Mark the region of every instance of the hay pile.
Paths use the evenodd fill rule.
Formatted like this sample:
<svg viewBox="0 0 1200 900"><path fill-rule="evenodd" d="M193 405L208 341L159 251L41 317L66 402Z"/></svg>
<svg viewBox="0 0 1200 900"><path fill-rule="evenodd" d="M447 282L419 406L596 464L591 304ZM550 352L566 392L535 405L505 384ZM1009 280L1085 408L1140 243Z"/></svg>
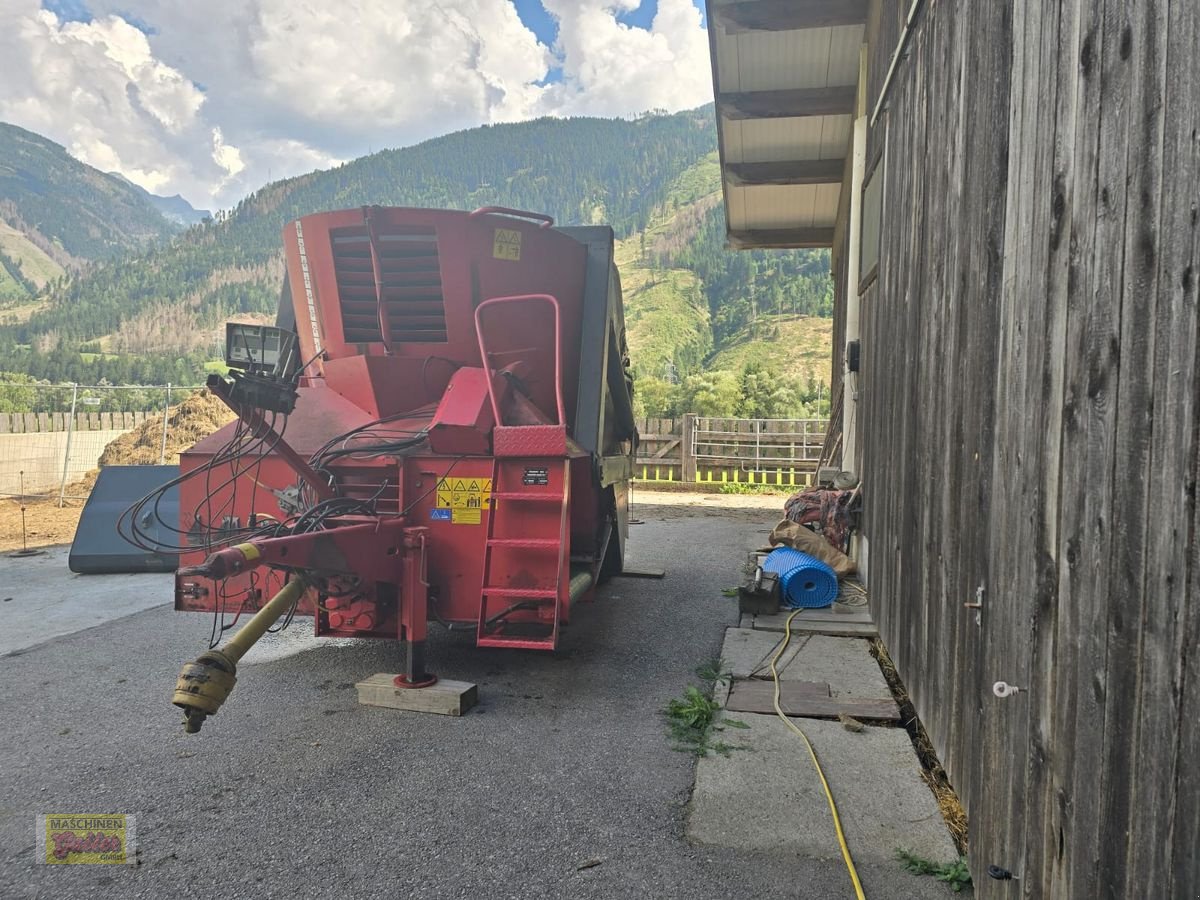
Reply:
<svg viewBox="0 0 1200 900"><path fill-rule="evenodd" d="M226 405L206 389L192 395L177 406L168 409L167 440L165 464L179 463L179 454L236 418ZM159 464L162 449L163 417L158 416L146 420L135 429L118 437L108 444L99 459L99 466Z"/></svg>

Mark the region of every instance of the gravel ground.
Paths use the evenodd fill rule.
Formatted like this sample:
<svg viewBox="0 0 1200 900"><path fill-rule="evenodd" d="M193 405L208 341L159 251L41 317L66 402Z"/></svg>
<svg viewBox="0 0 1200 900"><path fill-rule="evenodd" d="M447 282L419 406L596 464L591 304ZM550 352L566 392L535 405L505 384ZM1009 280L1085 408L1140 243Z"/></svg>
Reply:
<svg viewBox="0 0 1200 900"><path fill-rule="evenodd" d="M724 628L736 622L736 607L719 590L734 583L746 551L762 542L776 515L769 509L742 509L722 502L719 513L705 506L639 505L631 561L669 569L663 581L618 579L602 590L596 604L579 607L555 654L476 649L469 638L434 630L429 647L431 666L445 677L478 682L482 705L461 719L360 707L352 683L375 672L400 670L396 647L372 641L318 648L242 666L232 699L199 735L184 735L169 696L178 670L208 639L208 619L159 607L0 658L0 719L0 897L241 897L602 898L852 897L841 862L691 846L682 837L695 762L669 748L660 709L692 679L695 666L719 653ZM46 867L34 864L35 814L125 812L137 815L139 865ZM948 897L937 884L882 866L861 872L870 897Z"/></svg>

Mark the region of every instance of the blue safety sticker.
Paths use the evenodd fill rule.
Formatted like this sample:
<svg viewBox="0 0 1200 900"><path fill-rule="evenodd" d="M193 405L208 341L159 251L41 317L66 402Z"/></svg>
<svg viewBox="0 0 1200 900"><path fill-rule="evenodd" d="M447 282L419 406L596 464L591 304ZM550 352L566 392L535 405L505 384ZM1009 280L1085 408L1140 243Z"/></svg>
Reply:
<svg viewBox="0 0 1200 900"><path fill-rule="evenodd" d="M431 520L448 521L452 520L452 510L447 508L435 508L431 510Z"/></svg>

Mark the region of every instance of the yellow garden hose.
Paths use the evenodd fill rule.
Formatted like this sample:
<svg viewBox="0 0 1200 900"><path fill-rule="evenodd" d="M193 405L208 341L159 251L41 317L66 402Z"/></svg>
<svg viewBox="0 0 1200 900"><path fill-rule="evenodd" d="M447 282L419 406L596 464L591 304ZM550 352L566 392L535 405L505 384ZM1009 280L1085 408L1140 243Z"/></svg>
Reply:
<svg viewBox="0 0 1200 900"><path fill-rule="evenodd" d="M842 827L836 804L812 743L801 729L785 715L780 706L780 682L776 665L790 643L792 621L803 608L798 608L788 616L785 625L785 634L769 665L774 685L773 705L776 713L783 722L804 741L815 767L824 791L833 820L842 855L855 890L856 900L866 900Z"/></svg>

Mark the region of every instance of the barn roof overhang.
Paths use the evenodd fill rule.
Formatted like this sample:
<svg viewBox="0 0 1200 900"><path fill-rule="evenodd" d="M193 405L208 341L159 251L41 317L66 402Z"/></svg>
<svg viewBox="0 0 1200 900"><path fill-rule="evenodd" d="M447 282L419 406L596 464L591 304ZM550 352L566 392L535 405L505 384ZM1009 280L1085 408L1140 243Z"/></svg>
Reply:
<svg viewBox="0 0 1200 900"><path fill-rule="evenodd" d="M868 0L706 0L728 243L735 248L832 247L850 169L854 117L859 104L860 56L868 14Z"/></svg>

